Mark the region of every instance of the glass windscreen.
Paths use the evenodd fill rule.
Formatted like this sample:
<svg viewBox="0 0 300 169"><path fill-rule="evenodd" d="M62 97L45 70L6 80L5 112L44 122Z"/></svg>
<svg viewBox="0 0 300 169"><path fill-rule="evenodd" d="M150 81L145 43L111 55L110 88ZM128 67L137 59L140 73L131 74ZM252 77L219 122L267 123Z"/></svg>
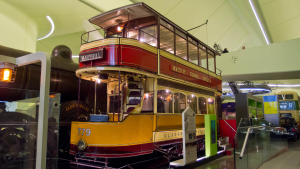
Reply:
<svg viewBox="0 0 300 169"><path fill-rule="evenodd" d="M182 113L186 108L186 96L184 94L180 93L175 93L174 96L174 113Z"/></svg>
<svg viewBox="0 0 300 169"><path fill-rule="evenodd" d="M173 93L168 90L160 90L158 91L157 92L157 112L160 113L173 113Z"/></svg>
<svg viewBox="0 0 300 169"><path fill-rule="evenodd" d="M298 102L296 101L280 101L279 104L280 110L299 110Z"/></svg>
<svg viewBox="0 0 300 169"><path fill-rule="evenodd" d="M140 36L139 39L141 42L144 42L152 46L156 47L157 45L157 38L156 40L157 32L157 27L158 26L154 25L152 26L151 26L143 28L140 29L139 36Z"/></svg>

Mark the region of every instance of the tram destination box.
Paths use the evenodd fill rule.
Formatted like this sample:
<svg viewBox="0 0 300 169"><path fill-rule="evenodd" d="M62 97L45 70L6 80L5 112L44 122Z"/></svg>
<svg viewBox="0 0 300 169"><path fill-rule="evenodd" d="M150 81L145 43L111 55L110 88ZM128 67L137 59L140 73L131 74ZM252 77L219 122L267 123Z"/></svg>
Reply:
<svg viewBox="0 0 300 169"><path fill-rule="evenodd" d="M104 57L105 55L105 48L100 48L102 49L99 49L91 51L83 52L79 54L79 61L80 63L83 62L96 60L100 60L106 58Z"/></svg>

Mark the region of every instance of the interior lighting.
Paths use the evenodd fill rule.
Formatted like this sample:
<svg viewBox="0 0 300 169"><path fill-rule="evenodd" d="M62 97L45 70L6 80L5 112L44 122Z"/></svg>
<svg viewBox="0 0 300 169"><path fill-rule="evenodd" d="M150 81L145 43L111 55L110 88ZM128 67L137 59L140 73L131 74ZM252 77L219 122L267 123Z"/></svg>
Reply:
<svg viewBox="0 0 300 169"><path fill-rule="evenodd" d="M268 39L266 35L263 27L258 16L254 7L251 0L249 0L249 2L253 11L258 22L263 34L266 41L269 46L269 42Z"/></svg>
<svg viewBox="0 0 300 169"><path fill-rule="evenodd" d="M54 32L54 28L55 28L53 20L49 17L51 16L46 16L46 17L49 21L51 25L51 31L45 36L39 39L38 40L38 41L44 39L48 37Z"/></svg>
<svg viewBox="0 0 300 169"><path fill-rule="evenodd" d="M144 42L144 39L142 38L139 40L142 42Z"/></svg>
<svg viewBox="0 0 300 169"><path fill-rule="evenodd" d="M17 65L10 63L0 63L0 82L14 82L15 78Z"/></svg>
<svg viewBox="0 0 300 169"><path fill-rule="evenodd" d="M123 27L119 26L118 25L117 29L119 32L122 31Z"/></svg>
<svg viewBox="0 0 300 169"><path fill-rule="evenodd" d="M147 93L146 95L147 99L149 95Z"/></svg>
<svg viewBox="0 0 300 169"><path fill-rule="evenodd" d="M97 79L97 83L101 83L101 79Z"/></svg>
<svg viewBox="0 0 300 169"><path fill-rule="evenodd" d="M191 96L193 99L194 95L194 94L192 94Z"/></svg>
<svg viewBox="0 0 300 169"><path fill-rule="evenodd" d="M72 58L79 58L79 56L77 55L73 55Z"/></svg>
<svg viewBox="0 0 300 169"><path fill-rule="evenodd" d="M166 93L169 93L169 90L167 88Z"/></svg>
<svg viewBox="0 0 300 169"><path fill-rule="evenodd" d="M207 101L209 102L213 102L213 99L210 98L209 97Z"/></svg>

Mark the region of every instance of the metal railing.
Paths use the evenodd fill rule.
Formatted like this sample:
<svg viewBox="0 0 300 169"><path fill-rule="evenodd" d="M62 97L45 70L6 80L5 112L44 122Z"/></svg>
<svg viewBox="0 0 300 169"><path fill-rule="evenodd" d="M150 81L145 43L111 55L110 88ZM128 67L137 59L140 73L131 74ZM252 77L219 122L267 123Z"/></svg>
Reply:
<svg viewBox="0 0 300 169"><path fill-rule="evenodd" d="M85 44L86 43L91 42L89 41L90 39L90 33L98 31L97 32L99 32L101 34L99 31L102 30L105 32L104 29L100 28L95 30L87 32L86 32L81 35L81 45ZM104 34L102 39L106 38L105 37L105 34ZM82 37L86 36L86 40L84 40L84 38ZM99 40L101 39L96 39Z"/></svg>

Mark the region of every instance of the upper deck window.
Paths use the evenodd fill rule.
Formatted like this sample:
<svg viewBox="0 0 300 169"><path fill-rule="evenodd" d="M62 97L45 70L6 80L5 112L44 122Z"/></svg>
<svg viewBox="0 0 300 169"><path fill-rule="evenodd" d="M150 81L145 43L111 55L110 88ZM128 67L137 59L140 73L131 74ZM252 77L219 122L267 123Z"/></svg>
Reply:
<svg viewBox="0 0 300 169"><path fill-rule="evenodd" d="M176 55L186 60L187 60L187 44L186 35L180 31L176 29L176 37L175 41L176 49L175 55Z"/></svg>
<svg viewBox="0 0 300 169"><path fill-rule="evenodd" d="M169 24L163 20L160 20L161 25L162 25L167 28L173 31L174 30L173 26Z"/></svg>
<svg viewBox="0 0 300 169"><path fill-rule="evenodd" d="M211 54L214 54L209 51L208 54L208 69L213 72L215 72L215 57Z"/></svg>
<svg viewBox="0 0 300 169"><path fill-rule="evenodd" d="M155 25L147 27L144 28L141 28L139 34L139 40L142 42L144 42L152 46L156 47L157 45L157 26Z"/></svg>
<svg viewBox="0 0 300 169"><path fill-rule="evenodd" d="M285 99L294 99L294 98L293 94L287 94L289 95L285 95Z"/></svg>
<svg viewBox="0 0 300 169"><path fill-rule="evenodd" d="M164 50L173 54L174 54L174 32L171 31L163 26L160 26L160 48Z"/></svg>
<svg viewBox="0 0 300 169"><path fill-rule="evenodd" d="M129 23L126 27L126 37L129 38L138 39L138 23L136 22L133 22Z"/></svg>
<svg viewBox="0 0 300 169"><path fill-rule="evenodd" d="M199 45L199 60L200 58L199 62L199 66L203 67L203 68L207 69L207 57L206 48L200 44Z"/></svg>

